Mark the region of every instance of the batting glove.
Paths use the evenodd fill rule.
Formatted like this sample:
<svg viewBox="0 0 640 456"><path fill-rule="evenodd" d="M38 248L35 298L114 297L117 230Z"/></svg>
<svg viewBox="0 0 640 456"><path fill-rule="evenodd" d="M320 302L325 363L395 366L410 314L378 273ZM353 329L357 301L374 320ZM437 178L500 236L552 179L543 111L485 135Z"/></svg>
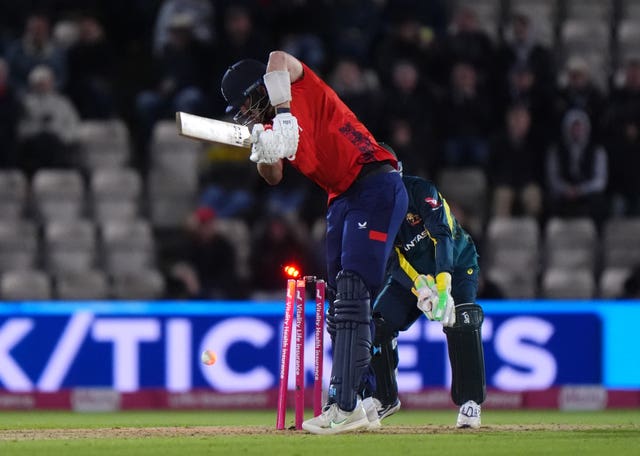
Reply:
<svg viewBox="0 0 640 456"><path fill-rule="evenodd" d="M280 148L281 158L286 158L294 161L299 141L299 129L297 119L289 112L277 114L273 120L273 131L274 135L277 139L278 144Z"/></svg>
<svg viewBox="0 0 640 456"><path fill-rule="evenodd" d="M277 147L275 147L275 139L272 130L265 130L264 125L262 124L254 124L251 135L252 149L249 159L253 162L271 164L276 163L280 158L277 153Z"/></svg>

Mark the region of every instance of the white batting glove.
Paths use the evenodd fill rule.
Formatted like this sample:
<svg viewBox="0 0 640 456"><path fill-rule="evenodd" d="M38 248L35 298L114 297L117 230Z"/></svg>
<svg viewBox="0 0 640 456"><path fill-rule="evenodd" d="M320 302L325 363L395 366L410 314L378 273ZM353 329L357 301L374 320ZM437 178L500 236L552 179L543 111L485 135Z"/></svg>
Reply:
<svg viewBox="0 0 640 456"><path fill-rule="evenodd" d="M272 130L265 130L265 129L263 124L254 124L251 135L252 149L249 159L253 162L271 164L276 163L281 158L277 153L277 147L274 146L275 140L274 135Z"/></svg>
<svg viewBox="0 0 640 456"><path fill-rule="evenodd" d="M281 158L286 158L294 161L299 141L299 129L296 117L287 112L288 113L280 113L275 116L273 120L273 131L274 135L277 139L278 145L280 149Z"/></svg>

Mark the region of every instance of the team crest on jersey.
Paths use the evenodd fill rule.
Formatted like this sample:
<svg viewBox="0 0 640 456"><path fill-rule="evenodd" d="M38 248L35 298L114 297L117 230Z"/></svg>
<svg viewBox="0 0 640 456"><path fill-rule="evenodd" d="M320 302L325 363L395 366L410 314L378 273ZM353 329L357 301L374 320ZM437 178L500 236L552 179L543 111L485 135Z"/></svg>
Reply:
<svg viewBox="0 0 640 456"><path fill-rule="evenodd" d="M412 226L415 226L421 223L422 221L421 217L419 215L415 214L409 212L408 214L407 212L406 218L407 222Z"/></svg>
<svg viewBox="0 0 640 456"><path fill-rule="evenodd" d="M429 197L426 197L424 201L434 210L438 208L443 204L440 202L435 198Z"/></svg>

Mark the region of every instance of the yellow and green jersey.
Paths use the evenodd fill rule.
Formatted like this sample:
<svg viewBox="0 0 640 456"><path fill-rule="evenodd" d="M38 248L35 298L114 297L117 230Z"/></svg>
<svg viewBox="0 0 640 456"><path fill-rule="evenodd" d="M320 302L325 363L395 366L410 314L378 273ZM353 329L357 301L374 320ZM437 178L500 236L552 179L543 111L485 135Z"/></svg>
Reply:
<svg viewBox="0 0 640 456"><path fill-rule="evenodd" d="M476 249L471 237L460 225L452 213L445 199L431 181L415 176L402 176L409 196L409 204L406 216L396 237L395 252L390 263L390 271L393 278L406 286L411 286L416 274L430 274L434 276L441 272L448 272L453 275L455 271L460 271L472 269L477 272L478 266Z"/></svg>

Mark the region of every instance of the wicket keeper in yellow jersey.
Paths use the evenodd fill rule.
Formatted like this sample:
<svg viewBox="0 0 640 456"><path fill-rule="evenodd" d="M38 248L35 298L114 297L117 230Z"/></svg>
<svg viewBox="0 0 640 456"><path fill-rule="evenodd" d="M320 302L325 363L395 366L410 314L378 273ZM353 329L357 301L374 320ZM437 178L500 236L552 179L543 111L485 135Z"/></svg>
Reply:
<svg viewBox="0 0 640 456"><path fill-rule="evenodd" d="M371 365L375 375L376 390L373 396L381 420L399 409L398 390L395 373L398 365L397 336L399 332L408 329L423 313L430 320L441 322L446 336L452 372L451 395L454 403L460 407L456 426L475 428L480 426L481 405L486 396L485 366L481 335L484 310L475 302L478 285L478 256L472 238L458 223L445 200L433 183L420 177L402 176L409 195L408 211L395 240L395 254L390 261L387 281L374 303L375 333Z"/></svg>

